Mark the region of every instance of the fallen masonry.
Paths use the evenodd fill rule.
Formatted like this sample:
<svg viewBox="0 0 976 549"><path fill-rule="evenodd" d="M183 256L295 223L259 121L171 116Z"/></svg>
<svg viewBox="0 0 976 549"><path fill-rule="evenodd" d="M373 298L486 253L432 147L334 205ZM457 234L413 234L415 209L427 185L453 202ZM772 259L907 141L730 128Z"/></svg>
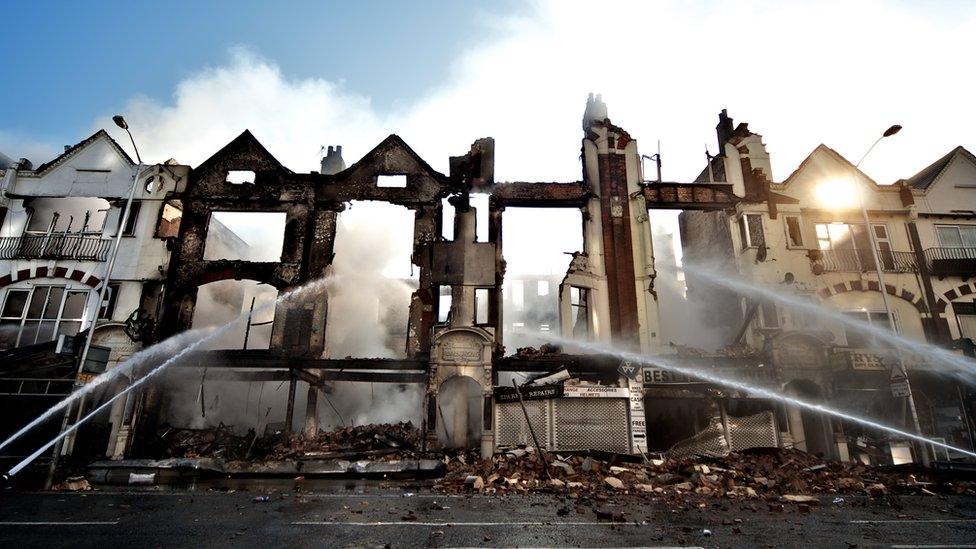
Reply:
<svg viewBox="0 0 976 549"><path fill-rule="evenodd" d="M536 492L565 493L575 498L604 498L629 495L679 501L686 496L704 496L714 498L745 499L813 505L818 504L820 496L868 495L872 497L899 495L976 494L976 477L966 480L934 472L923 474L896 467L874 467L834 461L825 461L802 451L789 449L764 449L733 453L724 458L654 459L638 463L629 460L630 456L613 456L601 459L586 455L550 454L548 476L532 448L519 448L495 455L489 459L446 459L449 473L434 486L435 490L453 493L469 492L475 484L470 478L480 479L481 492L498 495Z"/></svg>
<svg viewBox="0 0 976 549"><path fill-rule="evenodd" d="M486 459L473 450L422 449L420 431L409 422L340 428L310 437L285 435L281 433L234 435L228 426L205 430L162 429L159 440L166 449L166 459L101 461L91 464L87 479L93 484L156 484L177 483L198 477L315 478L433 478L433 491L458 494L471 493L500 496L511 494L555 494L583 504L621 498L651 499L679 505L703 499L738 500L754 505L769 505L774 512L783 509L783 504L795 504L805 512L823 502L842 503L847 496L865 495L874 498L902 495L976 495L976 476L900 467L875 467L822 459L796 449L757 449L732 453L723 458L656 459L604 452L541 452L529 446L506 449ZM62 484L61 489L82 489L80 482Z"/></svg>

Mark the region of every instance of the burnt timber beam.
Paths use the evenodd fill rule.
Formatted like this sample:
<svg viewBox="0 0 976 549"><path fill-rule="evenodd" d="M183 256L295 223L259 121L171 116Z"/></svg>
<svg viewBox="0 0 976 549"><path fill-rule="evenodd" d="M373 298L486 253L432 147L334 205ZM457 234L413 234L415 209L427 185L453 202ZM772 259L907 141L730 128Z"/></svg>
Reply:
<svg viewBox="0 0 976 549"><path fill-rule="evenodd" d="M276 369L336 370L426 370L428 362L423 356L413 359L358 358L336 359L323 359L307 357L284 356L272 353L266 350L218 350L193 353L187 360L183 361L182 366L218 368L253 369L271 368Z"/></svg>
<svg viewBox="0 0 976 549"><path fill-rule="evenodd" d="M426 383L427 375L423 372L370 372L356 371L350 372L327 370L319 370L315 383L307 381L308 371L303 378L296 369L296 376L316 387L321 386L328 381L340 381L405 384L410 383ZM251 370L238 370L229 368L208 371L207 380L258 382L267 381L278 381L291 380L292 376L289 370L285 369Z"/></svg>
<svg viewBox="0 0 976 549"><path fill-rule="evenodd" d="M583 207L591 195L589 188L582 182L565 183L549 182L530 183L526 182L499 183L491 187L491 195L500 208L509 207Z"/></svg>
<svg viewBox="0 0 976 549"><path fill-rule="evenodd" d="M615 371L622 360L618 357L607 355L542 355L544 356L525 357L509 356L494 360L493 368L497 371L518 372L546 372L566 368L573 374L584 372L602 372Z"/></svg>
<svg viewBox="0 0 976 549"><path fill-rule="evenodd" d="M732 184L660 182L645 184L642 188L643 195L648 209L716 210L724 209L734 206L740 199L733 194Z"/></svg>

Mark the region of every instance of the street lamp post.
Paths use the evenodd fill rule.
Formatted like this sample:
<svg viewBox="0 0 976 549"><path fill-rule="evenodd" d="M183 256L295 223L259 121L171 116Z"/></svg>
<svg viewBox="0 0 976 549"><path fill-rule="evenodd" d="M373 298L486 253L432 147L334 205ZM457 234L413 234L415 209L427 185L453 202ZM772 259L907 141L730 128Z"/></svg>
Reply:
<svg viewBox="0 0 976 549"><path fill-rule="evenodd" d="M883 267L878 249L877 237L872 226L871 226L862 188L866 189L866 182L864 186L859 184L859 167L881 140L896 134L903 128L899 125L892 125L871 145L854 167L852 173L859 204L867 233L868 233L872 256L879 284L879 288L890 329L894 332L895 324L887 293ZM907 389L907 400L916 434L922 435L916 405L907 372L902 359L900 350L896 349L896 366L904 376ZM924 444L918 444L919 456L924 466L929 466L929 457L928 450Z"/></svg>
<svg viewBox="0 0 976 549"><path fill-rule="evenodd" d="M77 366L75 388L81 384L79 377L82 372L88 356L92 342L95 327L102 304L105 300L109 283L118 255L123 233L128 222L142 166L141 157L127 123L122 115L115 115L112 120L118 127L126 131L129 137L137 159L137 164L134 169L130 190L118 224L113 247L100 287L98 299L89 316L87 333ZM50 488L64 443L63 439L55 445L45 487ZM64 415L60 431L61 434L68 428L71 412L70 407ZM80 417L84 406L84 398L78 405L78 417Z"/></svg>

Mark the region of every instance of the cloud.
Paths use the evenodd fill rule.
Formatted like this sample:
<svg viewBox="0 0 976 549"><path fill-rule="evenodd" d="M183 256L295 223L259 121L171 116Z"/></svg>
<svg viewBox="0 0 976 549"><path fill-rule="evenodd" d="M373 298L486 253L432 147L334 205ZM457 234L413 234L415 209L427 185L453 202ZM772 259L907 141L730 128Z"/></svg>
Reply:
<svg viewBox="0 0 976 549"><path fill-rule="evenodd" d="M447 77L418 102L398 102L391 112L377 112L365 90L350 90L341 84L317 78L290 79L272 62L245 48L234 48L226 64L203 69L177 85L171 101L135 97L125 109L149 156L156 160L171 158L198 164L247 127L287 165L297 170L316 169L319 144L343 144L348 161L357 159L390 132L399 133L438 169L447 170L447 156L464 152L473 139L490 134L496 138L498 179L579 180L580 117L587 91L603 92L612 120L630 131L647 153L661 141L666 179L689 180L702 169L706 144L714 152L714 126L721 107L767 138L776 179L784 179L816 145L823 141L854 160L882 129L898 121L906 130L875 153L866 165L868 173L884 183L911 174L958 144L973 146L965 111L976 76L958 63L976 31L976 10L964 4L945 4L936 9L877 1L806 4L774 2L601 2L536 2L529 15L495 20L500 39L460 52ZM110 128L107 116L97 122Z"/></svg>

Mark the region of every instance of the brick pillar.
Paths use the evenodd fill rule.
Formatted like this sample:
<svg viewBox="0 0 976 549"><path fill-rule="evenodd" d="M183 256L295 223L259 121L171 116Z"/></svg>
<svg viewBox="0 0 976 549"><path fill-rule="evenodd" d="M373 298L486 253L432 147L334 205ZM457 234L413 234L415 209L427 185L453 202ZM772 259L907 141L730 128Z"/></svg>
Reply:
<svg viewBox="0 0 976 549"><path fill-rule="evenodd" d="M636 348L639 342L639 326L637 310L636 277L633 254L629 200L627 185L626 156L622 153L617 153L612 150L598 155L598 164L605 266L608 282L608 293L610 308L610 325L612 341Z"/></svg>

